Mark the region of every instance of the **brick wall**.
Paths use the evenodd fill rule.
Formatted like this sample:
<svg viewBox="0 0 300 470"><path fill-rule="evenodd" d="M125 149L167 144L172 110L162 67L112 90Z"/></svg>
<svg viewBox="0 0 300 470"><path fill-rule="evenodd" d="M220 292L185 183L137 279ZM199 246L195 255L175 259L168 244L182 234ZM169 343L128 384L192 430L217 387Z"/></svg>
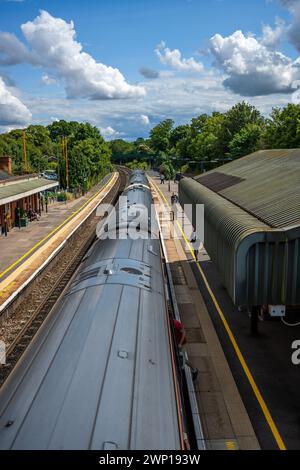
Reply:
<svg viewBox="0 0 300 470"><path fill-rule="evenodd" d="M6 155L4 156L0 156L0 170L4 171L5 172L9 175L13 174L12 173L12 164L11 157L10 157Z"/></svg>

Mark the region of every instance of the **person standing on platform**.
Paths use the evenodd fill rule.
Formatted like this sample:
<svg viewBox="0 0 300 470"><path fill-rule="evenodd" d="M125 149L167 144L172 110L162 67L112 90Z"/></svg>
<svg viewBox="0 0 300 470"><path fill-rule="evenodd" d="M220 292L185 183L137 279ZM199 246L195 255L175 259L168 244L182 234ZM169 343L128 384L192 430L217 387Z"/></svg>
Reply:
<svg viewBox="0 0 300 470"><path fill-rule="evenodd" d="M9 214L8 215L7 211L4 216L4 234L7 238L8 230Z"/></svg>
<svg viewBox="0 0 300 470"><path fill-rule="evenodd" d="M173 326L176 340L179 350L181 351L184 346L187 342L187 337L185 329L183 325L179 320L173 319ZM193 367L192 363L188 360L184 358L184 364L185 364L190 368L192 376L194 382L197 378L199 373L198 369Z"/></svg>
<svg viewBox="0 0 300 470"><path fill-rule="evenodd" d="M193 230L189 241L193 249L194 254L196 261L198 261L198 257L199 251L200 242L199 242L197 234L195 230L195 227L193 227Z"/></svg>
<svg viewBox="0 0 300 470"><path fill-rule="evenodd" d="M20 208L19 206L15 208L15 226L18 226L20 230L21 226L21 222L20 220L21 216L20 212Z"/></svg>

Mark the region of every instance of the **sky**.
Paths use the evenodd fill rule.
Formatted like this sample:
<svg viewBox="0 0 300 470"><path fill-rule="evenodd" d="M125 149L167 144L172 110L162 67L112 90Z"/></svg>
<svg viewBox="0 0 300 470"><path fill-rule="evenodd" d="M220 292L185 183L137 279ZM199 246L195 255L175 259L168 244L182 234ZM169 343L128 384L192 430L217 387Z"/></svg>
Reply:
<svg viewBox="0 0 300 470"><path fill-rule="evenodd" d="M268 115L274 106L283 106L290 102L300 103L300 0L63 0L0 0L0 133L34 124L46 125L60 119L86 121L98 127L105 139L147 137L151 128L163 119L172 118L177 126L186 123L201 113L223 112L239 101L245 100L258 107L263 114Z"/></svg>

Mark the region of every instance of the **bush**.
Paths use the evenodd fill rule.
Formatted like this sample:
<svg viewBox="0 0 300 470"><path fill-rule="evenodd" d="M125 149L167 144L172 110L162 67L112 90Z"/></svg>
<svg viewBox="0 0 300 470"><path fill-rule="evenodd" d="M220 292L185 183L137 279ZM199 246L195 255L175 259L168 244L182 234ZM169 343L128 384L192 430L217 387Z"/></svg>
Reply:
<svg viewBox="0 0 300 470"><path fill-rule="evenodd" d="M67 196L65 192L61 192L57 194L57 201L59 202L63 202L67 200Z"/></svg>
<svg viewBox="0 0 300 470"><path fill-rule="evenodd" d="M183 165L180 169L180 173L188 173L189 171L189 166L190 165L187 164Z"/></svg>

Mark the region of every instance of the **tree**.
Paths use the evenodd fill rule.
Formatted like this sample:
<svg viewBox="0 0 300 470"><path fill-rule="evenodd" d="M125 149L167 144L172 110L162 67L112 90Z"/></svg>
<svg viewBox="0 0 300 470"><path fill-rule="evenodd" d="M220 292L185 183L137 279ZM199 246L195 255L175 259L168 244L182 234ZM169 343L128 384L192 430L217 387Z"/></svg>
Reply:
<svg viewBox="0 0 300 470"><path fill-rule="evenodd" d="M225 153L225 147L224 143L226 131L225 122L226 124L226 118L223 114L214 112L211 116L206 118L201 130L192 140L188 148L188 154L196 160L212 160L222 158Z"/></svg>
<svg viewBox="0 0 300 470"><path fill-rule="evenodd" d="M167 152L169 148L170 142L169 141L174 121L170 119L166 119L153 128L150 132L150 145L152 149L156 152L162 151L163 152Z"/></svg>
<svg viewBox="0 0 300 470"><path fill-rule="evenodd" d="M194 138L200 133L201 133L206 122L209 117L207 114L203 114L195 118L192 118L190 127L191 133L191 137Z"/></svg>
<svg viewBox="0 0 300 470"><path fill-rule="evenodd" d="M260 148L261 130L260 126L256 124L249 124L242 128L239 133L236 133L234 137L231 141L229 145L230 157L234 159L241 157L254 152Z"/></svg>
<svg viewBox="0 0 300 470"><path fill-rule="evenodd" d="M163 174L164 175L166 179L170 180L174 178L175 174L175 170L171 162L169 161L165 161L160 167L159 169L161 174Z"/></svg>
<svg viewBox="0 0 300 470"><path fill-rule="evenodd" d="M128 142L122 139L116 139L109 142L109 145L111 149L112 153L112 161L117 163L118 162L122 161L123 163L130 160L134 158L136 151L134 144L130 142Z"/></svg>
<svg viewBox="0 0 300 470"><path fill-rule="evenodd" d="M64 120L59 120L61 121L56 121L51 124L47 127L50 133L51 140L60 143L61 139L62 135L67 137L71 135L75 135L80 126L80 122L72 121L68 122Z"/></svg>
<svg viewBox="0 0 300 470"><path fill-rule="evenodd" d="M24 159L22 137L22 130L16 129L0 136L1 147L3 148L3 154L9 154L12 158L12 167L13 173L19 173L25 170L24 165Z"/></svg>
<svg viewBox="0 0 300 470"><path fill-rule="evenodd" d="M258 109L248 103L244 101L233 106L225 115L226 119L226 127L228 131L228 137L230 141L236 133L240 132L240 130L249 124L255 124L262 125L264 121Z"/></svg>
<svg viewBox="0 0 300 470"><path fill-rule="evenodd" d="M269 119L267 119L265 132L263 139L265 148L300 148L300 105L289 104L282 109L278 108L273 108L272 112Z"/></svg>
<svg viewBox="0 0 300 470"><path fill-rule="evenodd" d="M85 140L89 138L96 139L101 139L103 142L103 138L98 128L94 126L93 127L90 123L86 122L87 123L79 123L79 124L74 130L73 134L76 141Z"/></svg>
<svg viewBox="0 0 300 470"><path fill-rule="evenodd" d="M102 142L100 139L89 138L87 139L78 141L72 149L69 160L69 171L70 187L73 188L86 186L85 190L94 184L109 171L111 170L110 158L111 152L107 143L102 138Z"/></svg>
<svg viewBox="0 0 300 470"><path fill-rule="evenodd" d="M32 172L40 172L48 168L52 157L56 158L59 152L59 147L56 143L51 140L49 131L46 127L39 125L30 125L26 130L26 138L27 158L31 173Z"/></svg>
<svg viewBox="0 0 300 470"><path fill-rule="evenodd" d="M137 152L140 154L147 155L151 155L153 153L151 148L148 145L144 144L140 144L137 148Z"/></svg>
<svg viewBox="0 0 300 470"><path fill-rule="evenodd" d="M137 160L133 160L133 161L128 163L127 166L129 168L133 170L135 169L139 169L145 171L146 171L150 168L149 167L147 163L148 162L140 162Z"/></svg>
<svg viewBox="0 0 300 470"><path fill-rule="evenodd" d="M65 158L62 152L61 139L62 135L68 136L69 174L69 179L70 187L74 188L82 185L84 180L88 187L95 183L106 173L111 169L110 157L111 151L109 144L105 142L98 129L87 123L71 122L63 121L53 123L46 127L39 125L31 125L26 130L26 138L27 160L30 172L40 172L46 169L59 169L62 183L66 185L66 166ZM19 129L0 135L0 154L9 154L12 158L12 166L14 174L23 173L25 172L24 164L23 131Z"/></svg>
<svg viewBox="0 0 300 470"><path fill-rule="evenodd" d="M190 126L188 125L180 125L173 129L170 133L169 139L170 147L172 148L176 148L177 144L182 140L188 138L190 135Z"/></svg>

